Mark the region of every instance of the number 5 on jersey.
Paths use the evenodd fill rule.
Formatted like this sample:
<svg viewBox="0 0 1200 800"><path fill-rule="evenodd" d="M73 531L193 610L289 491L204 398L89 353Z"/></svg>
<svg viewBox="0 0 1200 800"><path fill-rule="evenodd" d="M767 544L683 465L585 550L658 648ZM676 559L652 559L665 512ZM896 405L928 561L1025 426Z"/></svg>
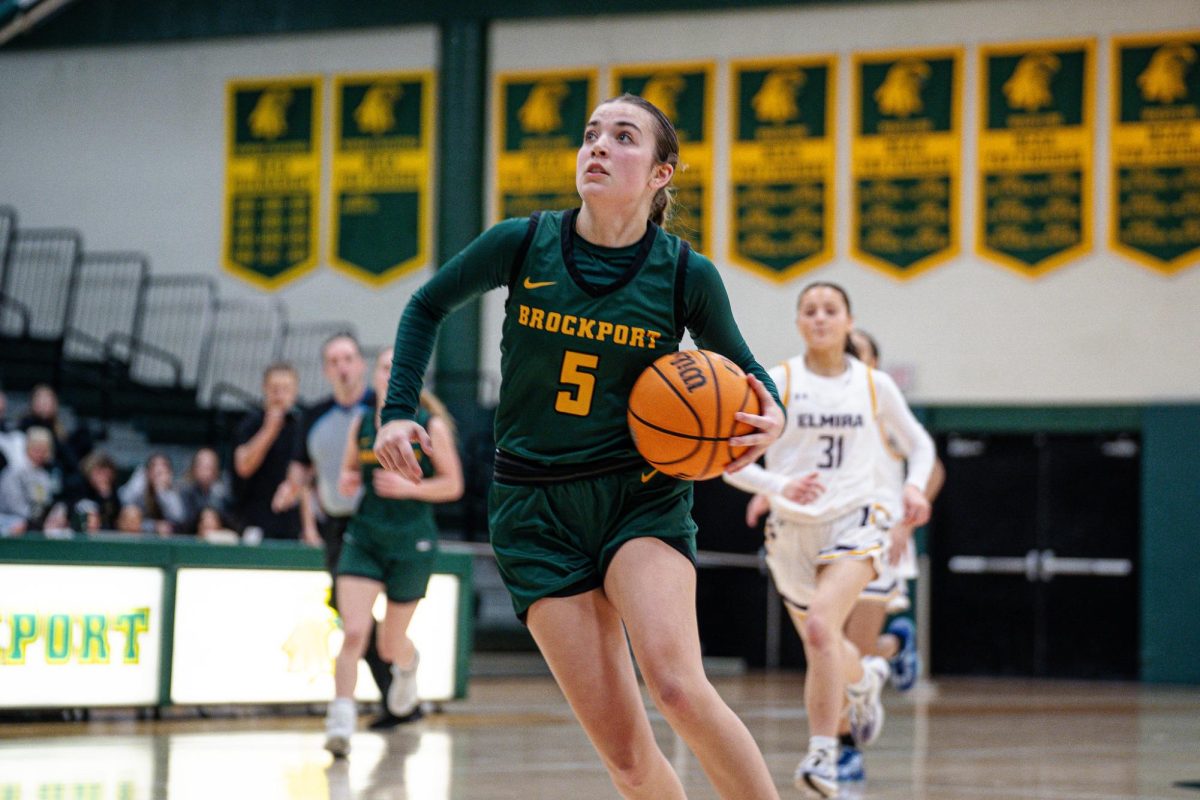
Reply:
<svg viewBox="0 0 1200 800"><path fill-rule="evenodd" d="M555 404L555 410L561 413L577 416L589 416L595 388L595 376L593 372L598 368L599 356L592 354L568 350L564 352L560 376L560 384L569 387L558 392Z"/></svg>

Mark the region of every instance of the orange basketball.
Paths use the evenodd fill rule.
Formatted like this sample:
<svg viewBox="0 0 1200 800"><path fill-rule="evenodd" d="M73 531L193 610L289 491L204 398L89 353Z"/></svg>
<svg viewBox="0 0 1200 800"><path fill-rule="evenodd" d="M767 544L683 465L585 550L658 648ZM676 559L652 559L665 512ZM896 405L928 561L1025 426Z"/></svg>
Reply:
<svg viewBox="0 0 1200 800"><path fill-rule="evenodd" d="M659 358L639 376L630 395L627 418L637 449L648 462L663 473L685 480L705 480L719 475L728 464L748 448L729 446L728 438L755 430L752 426L735 420L737 411L761 414L760 402L741 368L723 356L705 349L673 352Z"/></svg>

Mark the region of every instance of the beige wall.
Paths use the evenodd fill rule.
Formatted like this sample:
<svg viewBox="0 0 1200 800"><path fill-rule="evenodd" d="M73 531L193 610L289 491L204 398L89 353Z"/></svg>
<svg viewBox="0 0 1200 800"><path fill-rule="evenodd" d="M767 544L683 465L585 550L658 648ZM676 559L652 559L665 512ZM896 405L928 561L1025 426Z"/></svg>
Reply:
<svg viewBox="0 0 1200 800"><path fill-rule="evenodd" d="M970 403L1141 402L1163 399L1200 399L1200 363L1193 351L1200 334L1200 265L1166 278L1108 251L1107 128L1098 125L1094 206L1095 252L1034 282L972 255L976 44L1038 38L1097 36L1100 120L1108 115L1108 36L1152 30L1200 28L1200 5L1193 0L992 0L813 6L782 10L496 23L491 33L491 70L599 65L606 86L610 64L707 58L718 61L718 113L724 113L729 58L831 52L839 54L838 176L835 261L781 287L724 263L726 187L716 185L715 243L709 254L720 265L746 338L766 365L798 351L800 344L791 323L795 296L807 279L837 280L850 291L859 323L881 339L886 362L911 377L910 394L917 401ZM223 294L252 294L259 290L220 270L225 82L230 78L429 67L437 58L437 33L432 27L100 49L0 53L0 203L17 205L23 226L69 225L83 231L88 249L139 249L149 253L156 273L199 272L218 276ZM966 45L962 208L964 254L908 282L898 282L848 258L849 57L854 51L943 44ZM425 268L382 289L370 288L326 266L328 190L322 200L321 267L280 291L294 319L353 319L369 344L389 342L403 304L430 272ZM485 301L483 368L498 372L500 292ZM716 175L724 175L726 127L718 124Z"/></svg>
<svg viewBox="0 0 1200 800"><path fill-rule="evenodd" d="M796 294L809 279L842 283L851 295L857 322L879 338L887 365L910 376L909 395L920 402L975 403L1141 402L1160 399L1200 398L1200 361L1193 355L1200 331L1200 265L1167 278L1116 255L1108 249L1107 130L1097 125L1094 253L1034 281L971 255L975 209L973 133L977 125L975 44L1018 40L1098 36L1098 119L1107 119L1109 75L1107 38L1115 34L1200 27L1200 5L1191 0L1007 0L982 2L937 2L847 5L783 10L633 17L618 21L588 19L500 24L494 28L491 53L493 70L599 65L602 88L608 85L607 66L620 63L711 58L718 61L717 115L722 120L727 107L727 61L733 58L833 52L839 56L838 107L838 178L835 261L783 285L771 283L724 262L726 187L716 184L715 245L708 254L720 265L744 334L760 361L770 366L803 348L792 324ZM849 258L850 55L857 51L947 44L966 46L962 212L962 255L907 282L899 282ZM486 309L484 358L489 370L498 369L499 298L491 298ZM724 175L728 127L718 123L715 172Z"/></svg>

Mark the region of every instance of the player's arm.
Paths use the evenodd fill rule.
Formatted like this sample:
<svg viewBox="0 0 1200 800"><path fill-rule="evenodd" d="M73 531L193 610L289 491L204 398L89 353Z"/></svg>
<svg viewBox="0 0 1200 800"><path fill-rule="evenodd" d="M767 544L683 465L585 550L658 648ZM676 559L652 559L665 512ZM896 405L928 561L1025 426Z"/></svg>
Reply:
<svg viewBox="0 0 1200 800"><path fill-rule="evenodd" d="M893 435L908 463L904 492L905 522L918 527L928 521L931 503L926 495L936 460L936 450L932 439L924 428L916 419L892 379L884 373L874 372L873 376L877 397L880 421Z"/></svg>
<svg viewBox="0 0 1200 800"><path fill-rule="evenodd" d="M726 472L736 472L754 463L781 433L786 419L776 386L764 368L755 359L746 344L734 319L727 292L714 264L704 256L691 252L684 274L684 322L699 347L721 353L748 373L750 386L760 401L761 414L738 412L735 418L756 428L752 433L731 438L729 444L748 448L741 456L728 465Z"/></svg>
<svg viewBox="0 0 1200 800"><path fill-rule="evenodd" d="M414 422L422 382L442 320L456 308L487 291L507 284L514 265L514 261L528 230L529 220L513 219L499 223L485 232L438 270L436 274L413 295L403 311L396 333L393 362L388 386L386 402L381 413L382 426L376 438L375 452L384 469L401 472L415 482L421 480L421 473L411 446L414 440L431 449L433 445L427 432Z"/></svg>
<svg viewBox="0 0 1200 800"><path fill-rule="evenodd" d="M355 495L362 486L359 458L358 436L361 428L361 416L353 421L349 427L337 487L339 494L349 497Z"/></svg>
<svg viewBox="0 0 1200 800"><path fill-rule="evenodd" d="M747 374L755 376L765 387L776 403L782 408L778 388L768 373L754 357L741 334L733 314L727 291L714 264L702 255L692 252L684 276L684 290L685 324L699 347L720 353L741 367Z"/></svg>

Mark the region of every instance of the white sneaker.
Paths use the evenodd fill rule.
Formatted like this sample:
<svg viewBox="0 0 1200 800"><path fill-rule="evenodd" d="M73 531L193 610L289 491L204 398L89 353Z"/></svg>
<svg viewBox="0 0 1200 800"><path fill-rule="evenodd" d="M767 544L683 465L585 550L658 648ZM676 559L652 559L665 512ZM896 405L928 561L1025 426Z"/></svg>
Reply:
<svg viewBox="0 0 1200 800"><path fill-rule="evenodd" d="M848 688L847 693L850 703L848 714L852 737L860 747L868 746L875 742L881 733L885 717L884 709L880 698L883 687L890 673L890 669L886 660L877 656L866 656L861 661L867 681L867 688L857 691Z"/></svg>
<svg viewBox="0 0 1200 800"><path fill-rule="evenodd" d="M407 717L417 710L420 701L417 692L417 684L416 675L419 662L419 654L415 649L411 664L405 668L401 668L396 664L392 664L391 669L392 680L387 695L387 707L390 713L397 717Z"/></svg>
<svg viewBox="0 0 1200 800"><path fill-rule="evenodd" d="M357 720L357 709L355 701L351 698L337 698L329 704L326 719L326 734L325 749L332 753L335 757L346 757L350 751L350 740L356 728Z"/></svg>
<svg viewBox="0 0 1200 800"><path fill-rule="evenodd" d="M794 774L794 785L808 797L817 798L836 798L838 794L836 751L820 750L813 750L799 763Z"/></svg>

